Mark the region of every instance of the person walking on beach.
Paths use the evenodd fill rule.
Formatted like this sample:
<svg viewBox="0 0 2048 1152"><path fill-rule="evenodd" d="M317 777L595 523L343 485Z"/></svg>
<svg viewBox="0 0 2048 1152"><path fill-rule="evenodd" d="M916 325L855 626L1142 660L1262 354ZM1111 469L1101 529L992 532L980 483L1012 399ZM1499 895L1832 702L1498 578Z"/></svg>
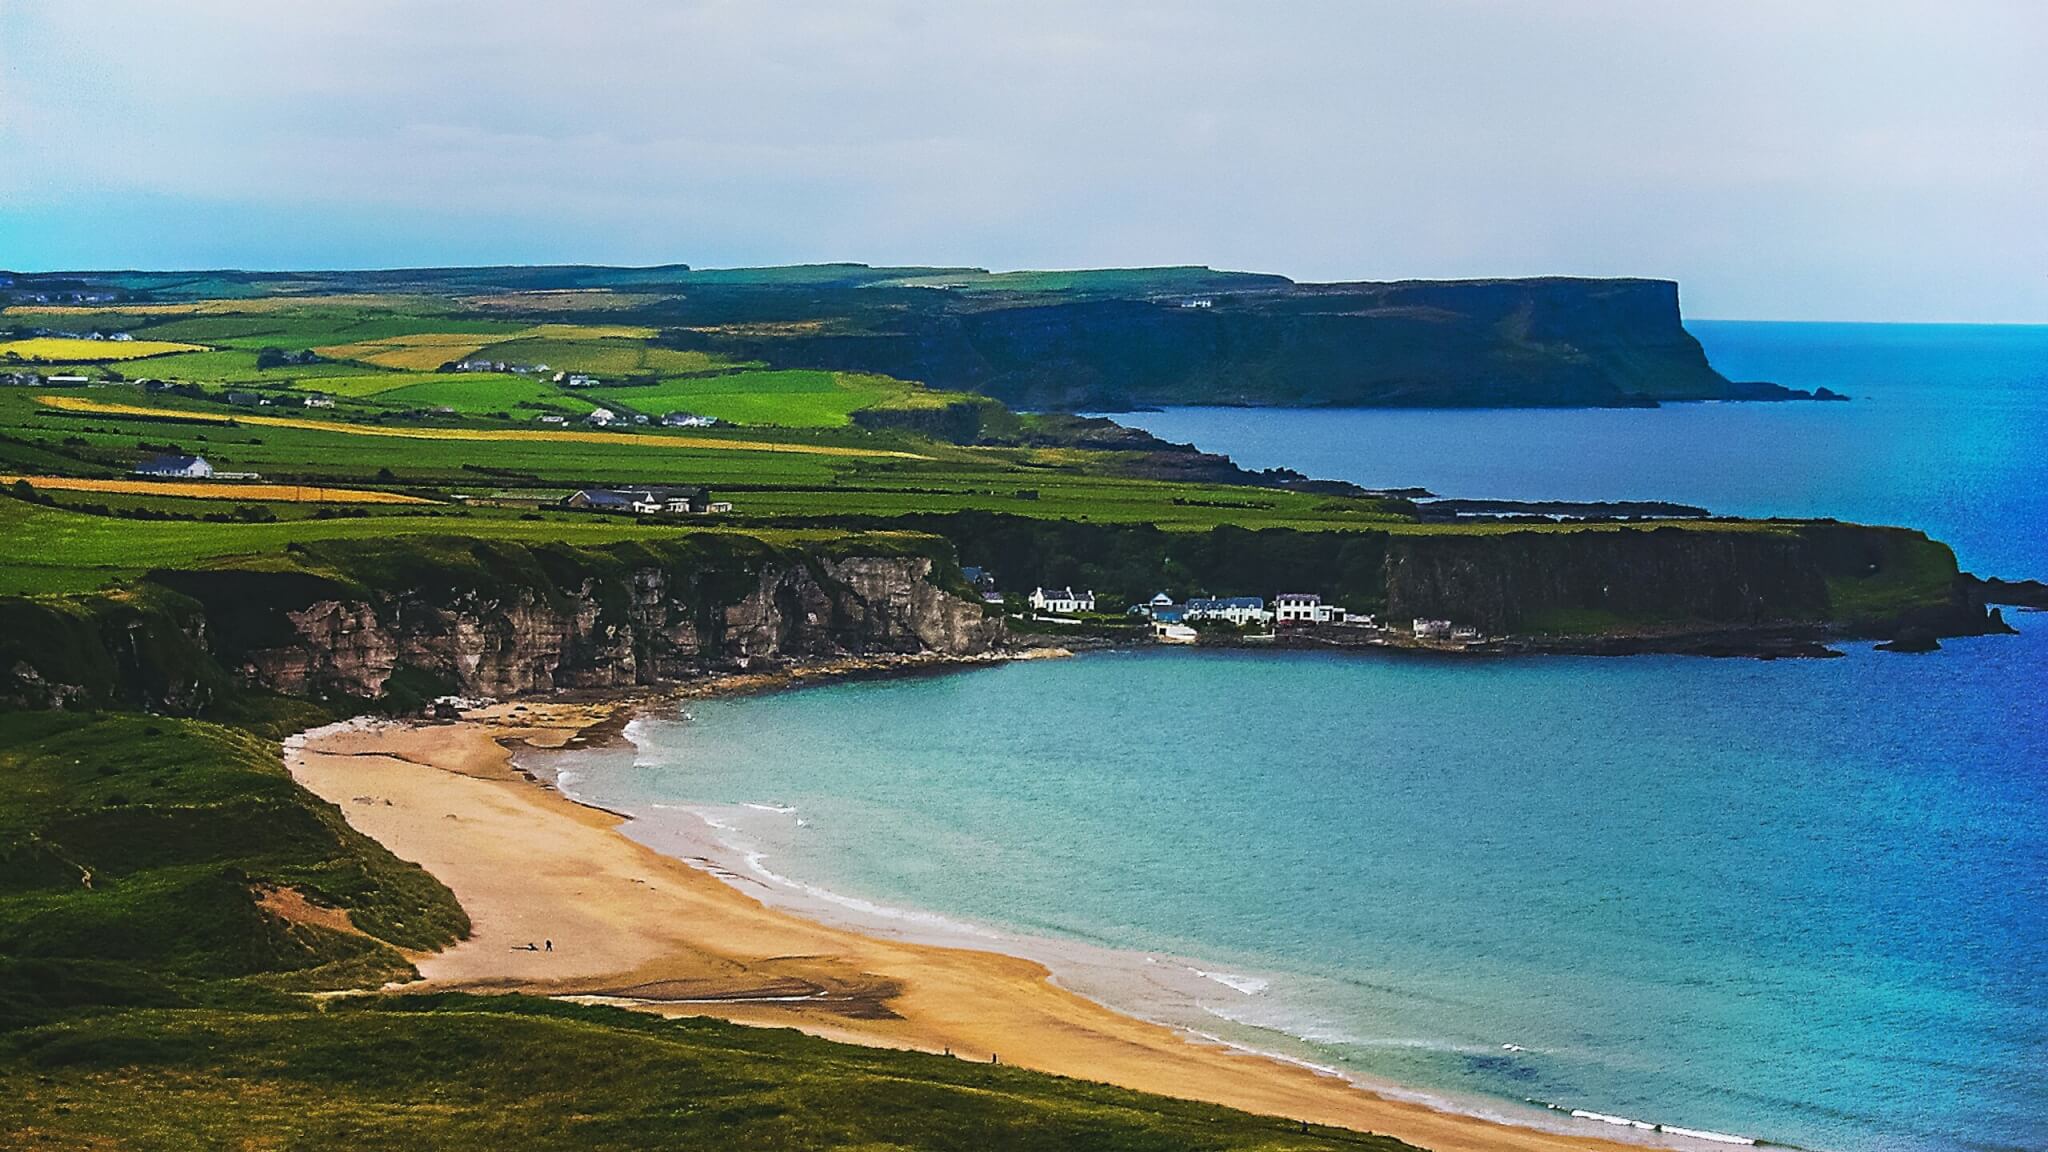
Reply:
<svg viewBox="0 0 2048 1152"><path fill-rule="evenodd" d="M552 940L548 938L545 942L545 951L551 953L552 951Z"/></svg>

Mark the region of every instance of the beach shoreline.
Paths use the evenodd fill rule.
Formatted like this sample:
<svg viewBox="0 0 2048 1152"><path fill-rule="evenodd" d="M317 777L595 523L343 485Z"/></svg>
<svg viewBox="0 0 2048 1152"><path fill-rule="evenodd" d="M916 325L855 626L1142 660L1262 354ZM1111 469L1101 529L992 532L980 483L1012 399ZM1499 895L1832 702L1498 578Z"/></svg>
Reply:
<svg viewBox="0 0 2048 1152"><path fill-rule="evenodd" d="M667 1016L711 1016L751 1025L793 1027L834 1040L998 1060L1057 1074L1399 1138L1445 1152L1727 1146L1584 1116L1537 1126L1402 1086L1367 1082L1304 1060L1118 1010L1062 985L1042 960L1012 952L1001 934L888 932L792 909L761 879L714 853L658 849L624 831L632 816L581 803L515 761L514 756L625 743L622 729L643 711L686 698L773 690L847 677L914 674L986 661L851 661L719 678L667 693L575 699L528 699L474 709L453 723L346 721L287 740L286 760L296 780L342 809L353 825L447 883L473 919L473 935L447 950L411 956L423 979L407 991L520 992L626 1006Z"/></svg>

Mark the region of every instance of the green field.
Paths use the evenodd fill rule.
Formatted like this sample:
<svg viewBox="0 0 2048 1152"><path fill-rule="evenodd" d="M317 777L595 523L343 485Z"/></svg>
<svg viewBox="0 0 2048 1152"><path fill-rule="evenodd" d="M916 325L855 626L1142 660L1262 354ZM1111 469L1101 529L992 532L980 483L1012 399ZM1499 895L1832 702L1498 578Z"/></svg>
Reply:
<svg viewBox="0 0 2048 1152"><path fill-rule="evenodd" d="M656 347L643 340L607 338L573 340L549 337L533 337L489 345L478 352L479 357L519 364L546 364L553 370L609 376L667 375L700 372L728 366L729 362L708 353Z"/></svg>
<svg viewBox="0 0 2048 1152"><path fill-rule="evenodd" d="M600 399L657 417L671 411L685 410L741 425L776 425L788 427L834 427L848 424L854 412L869 408L904 408L944 403L951 394L935 393L886 377L852 373L795 370L775 371L761 370L690 378L668 379L647 386L602 388L594 392Z"/></svg>
<svg viewBox="0 0 2048 1152"><path fill-rule="evenodd" d="M889 377L850 373L764 371L708 353L662 346L656 328L627 324L570 322L551 312L562 302L552 299L524 319L482 313L455 300L403 295L304 299L209 300L182 305L133 305L32 311L12 308L0 317L0 335L93 324L137 333L134 343L93 342L26 336L0 346L26 360L66 356L99 361L148 356L147 368L130 374L212 387L264 385L324 392L365 402L340 410L369 413L396 408L451 408L465 417L527 421L543 411L584 415L594 401L551 380L556 372L595 375L608 385L599 401L653 416L684 408L740 425L803 428L844 427L861 408L912 408L945 403L954 397ZM442 366L472 357L549 368L545 374L444 373ZM287 353L318 352L317 362L258 365L265 348ZM494 309L517 307L519 296L494 298Z"/></svg>
<svg viewBox="0 0 2048 1152"><path fill-rule="evenodd" d="M394 385L366 394L378 404L427 408L448 407L463 415L479 417L504 416L529 419L542 411L582 417L595 406L584 397L528 376L493 373L463 373L459 374L430 374L400 377ZM356 389L335 389L337 395L362 396ZM388 382L393 377L377 376L364 381Z"/></svg>

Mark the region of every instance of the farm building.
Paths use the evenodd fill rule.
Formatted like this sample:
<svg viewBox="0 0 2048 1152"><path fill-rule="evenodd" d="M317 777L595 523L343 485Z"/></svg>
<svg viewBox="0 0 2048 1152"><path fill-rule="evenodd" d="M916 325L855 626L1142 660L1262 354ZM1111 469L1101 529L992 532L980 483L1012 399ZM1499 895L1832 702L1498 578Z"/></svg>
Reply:
<svg viewBox="0 0 2048 1152"><path fill-rule="evenodd" d="M612 410L598 406L585 416L585 422L594 426L607 426L617 422L618 416Z"/></svg>
<svg viewBox="0 0 2048 1152"><path fill-rule="evenodd" d="M331 397L318 394L312 394L305 397L302 402L304 407L311 408L334 408L335 400Z"/></svg>
<svg viewBox="0 0 2048 1152"><path fill-rule="evenodd" d="M643 515L662 514L700 514L713 511L730 511L730 504L715 504L708 499L708 490L702 488L663 486L646 486L632 488L579 490L562 501L563 507L580 510L627 512Z"/></svg>
<svg viewBox="0 0 2048 1152"><path fill-rule="evenodd" d="M665 427L715 427L719 422L717 418L684 411L672 411L663 416L660 423Z"/></svg>
<svg viewBox="0 0 2048 1152"><path fill-rule="evenodd" d="M1030 602L1034 610L1054 613L1091 612L1095 610L1096 599L1092 591L1076 592L1070 588L1041 588L1035 588L1030 597Z"/></svg>
<svg viewBox="0 0 2048 1152"><path fill-rule="evenodd" d="M144 460L132 470L132 475L161 478L202 479L212 478L216 471L204 457L181 455L157 455Z"/></svg>

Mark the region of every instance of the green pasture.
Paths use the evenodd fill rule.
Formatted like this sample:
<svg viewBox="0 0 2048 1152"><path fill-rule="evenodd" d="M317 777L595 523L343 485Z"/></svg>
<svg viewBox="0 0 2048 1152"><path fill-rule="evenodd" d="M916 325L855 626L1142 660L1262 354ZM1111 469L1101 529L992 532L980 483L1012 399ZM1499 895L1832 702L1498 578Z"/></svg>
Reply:
<svg viewBox="0 0 2048 1152"><path fill-rule="evenodd" d="M599 375L661 375L700 372L727 366L730 362L711 353L655 347L643 340L620 338L571 339L531 337L490 345L475 353L479 357L514 364L547 364L552 371L565 371Z"/></svg>
<svg viewBox="0 0 2048 1152"><path fill-rule="evenodd" d="M671 411L683 410L711 416L734 424L792 427L831 427L849 424L853 412L868 408L918 406L922 403L941 403L947 394L929 392L914 384L877 375L807 370L762 370L701 377L666 379L648 386L610 387L595 390L600 399L657 417Z"/></svg>

